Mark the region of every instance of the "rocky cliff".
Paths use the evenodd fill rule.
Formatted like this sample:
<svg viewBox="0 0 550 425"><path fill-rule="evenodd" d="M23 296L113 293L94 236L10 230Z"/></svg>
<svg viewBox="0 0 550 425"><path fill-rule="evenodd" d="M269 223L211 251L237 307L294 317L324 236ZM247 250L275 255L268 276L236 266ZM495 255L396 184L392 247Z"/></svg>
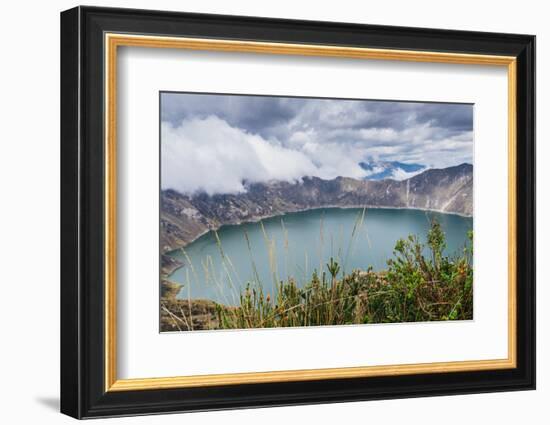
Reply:
<svg viewBox="0 0 550 425"><path fill-rule="evenodd" d="M161 249L163 253L186 245L208 231L226 224L236 224L308 209L326 207L367 207L412 208L454 213L471 216L473 212L473 169L471 164L462 164L457 166L441 169L429 169L411 178L401 181L391 180L365 181L341 177L331 180L325 180L314 177L307 177L297 183L281 182L257 183L248 185L246 193L209 196L205 194L190 196L181 194L172 190L166 190L161 192Z"/></svg>

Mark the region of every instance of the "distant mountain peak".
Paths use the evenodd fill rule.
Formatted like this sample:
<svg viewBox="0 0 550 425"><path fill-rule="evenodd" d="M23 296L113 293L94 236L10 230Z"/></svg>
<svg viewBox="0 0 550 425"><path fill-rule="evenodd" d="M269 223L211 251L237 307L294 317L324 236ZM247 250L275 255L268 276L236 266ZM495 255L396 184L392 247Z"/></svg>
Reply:
<svg viewBox="0 0 550 425"><path fill-rule="evenodd" d="M400 181L408 179L426 170L428 168L424 165L415 163L405 163L397 161L360 161L359 166L368 173L363 179L366 180L375 180L373 181L389 179Z"/></svg>

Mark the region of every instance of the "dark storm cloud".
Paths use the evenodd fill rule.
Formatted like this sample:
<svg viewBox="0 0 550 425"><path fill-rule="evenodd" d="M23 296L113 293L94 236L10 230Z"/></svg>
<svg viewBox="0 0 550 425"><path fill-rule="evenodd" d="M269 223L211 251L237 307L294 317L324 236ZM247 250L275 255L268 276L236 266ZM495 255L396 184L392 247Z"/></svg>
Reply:
<svg viewBox="0 0 550 425"><path fill-rule="evenodd" d="M359 124L374 127L382 128L389 127L401 130L414 125L429 125L430 127L439 128L448 132L457 131L472 131L472 105L457 104L434 103L380 102L370 102L362 105L366 110L371 112L369 120Z"/></svg>
<svg viewBox="0 0 550 425"><path fill-rule="evenodd" d="M450 131L462 132L465 131L473 131L472 105L456 104L444 104L434 103L432 104L428 104L418 105L417 114L417 122L422 123L429 123L432 127L436 127Z"/></svg>
<svg viewBox="0 0 550 425"><path fill-rule="evenodd" d="M290 99L270 97L248 96L214 95L171 93L162 93L161 108L162 120L177 125L185 119L196 118L205 118L212 115L224 120L230 125L251 132L260 134L275 125L284 123L291 119L300 107L300 101L296 102Z"/></svg>
<svg viewBox="0 0 550 425"><path fill-rule="evenodd" d="M388 128L398 131L417 126L426 126L439 131L432 133L437 139L450 135L473 130L472 105L462 104L402 102L292 98L261 96L216 95L169 93L163 93L162 98L162 120L177 125L183 120L196 117L203 118L213 115L224 120L232 126L267 137L273 136L284 137L285 133L306 127L313 127L330 129L341 128L352 130L367 128L383 129ZM333 113L326 113L336 106L337 111Z"/></svg>

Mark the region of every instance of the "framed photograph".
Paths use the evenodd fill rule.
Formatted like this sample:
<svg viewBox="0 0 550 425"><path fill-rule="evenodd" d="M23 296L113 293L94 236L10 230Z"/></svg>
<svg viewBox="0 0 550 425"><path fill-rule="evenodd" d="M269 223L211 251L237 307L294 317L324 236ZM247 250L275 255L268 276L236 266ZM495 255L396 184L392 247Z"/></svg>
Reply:
<svg viewBox="0 0 550 425"><path fill-rule="evenodd" d="M79 7L61 13L61 190L62 194L61 369L61 412L81 418L531 389L535 389L535 36L119 9Z"/></svg>

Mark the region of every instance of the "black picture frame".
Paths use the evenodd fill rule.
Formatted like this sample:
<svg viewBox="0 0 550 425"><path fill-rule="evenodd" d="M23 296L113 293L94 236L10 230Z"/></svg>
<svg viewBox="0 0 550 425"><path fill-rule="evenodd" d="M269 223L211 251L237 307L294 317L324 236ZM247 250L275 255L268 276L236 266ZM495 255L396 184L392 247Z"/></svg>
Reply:
<svg viewBox="0 0 550 425"><path fill-rule="evenodd" d="M76 418L84 418L268 406L291 405L535 389L535 36L527 35L474 32L229 16L123 9L77 7L61 13L61 412ZM302 43L339 46L512 56L517 58L517 351L517 368L511 369L287 382L114 392L105 391L104 254L104 135L104 32L131 33L287 43Z"/></svg>

